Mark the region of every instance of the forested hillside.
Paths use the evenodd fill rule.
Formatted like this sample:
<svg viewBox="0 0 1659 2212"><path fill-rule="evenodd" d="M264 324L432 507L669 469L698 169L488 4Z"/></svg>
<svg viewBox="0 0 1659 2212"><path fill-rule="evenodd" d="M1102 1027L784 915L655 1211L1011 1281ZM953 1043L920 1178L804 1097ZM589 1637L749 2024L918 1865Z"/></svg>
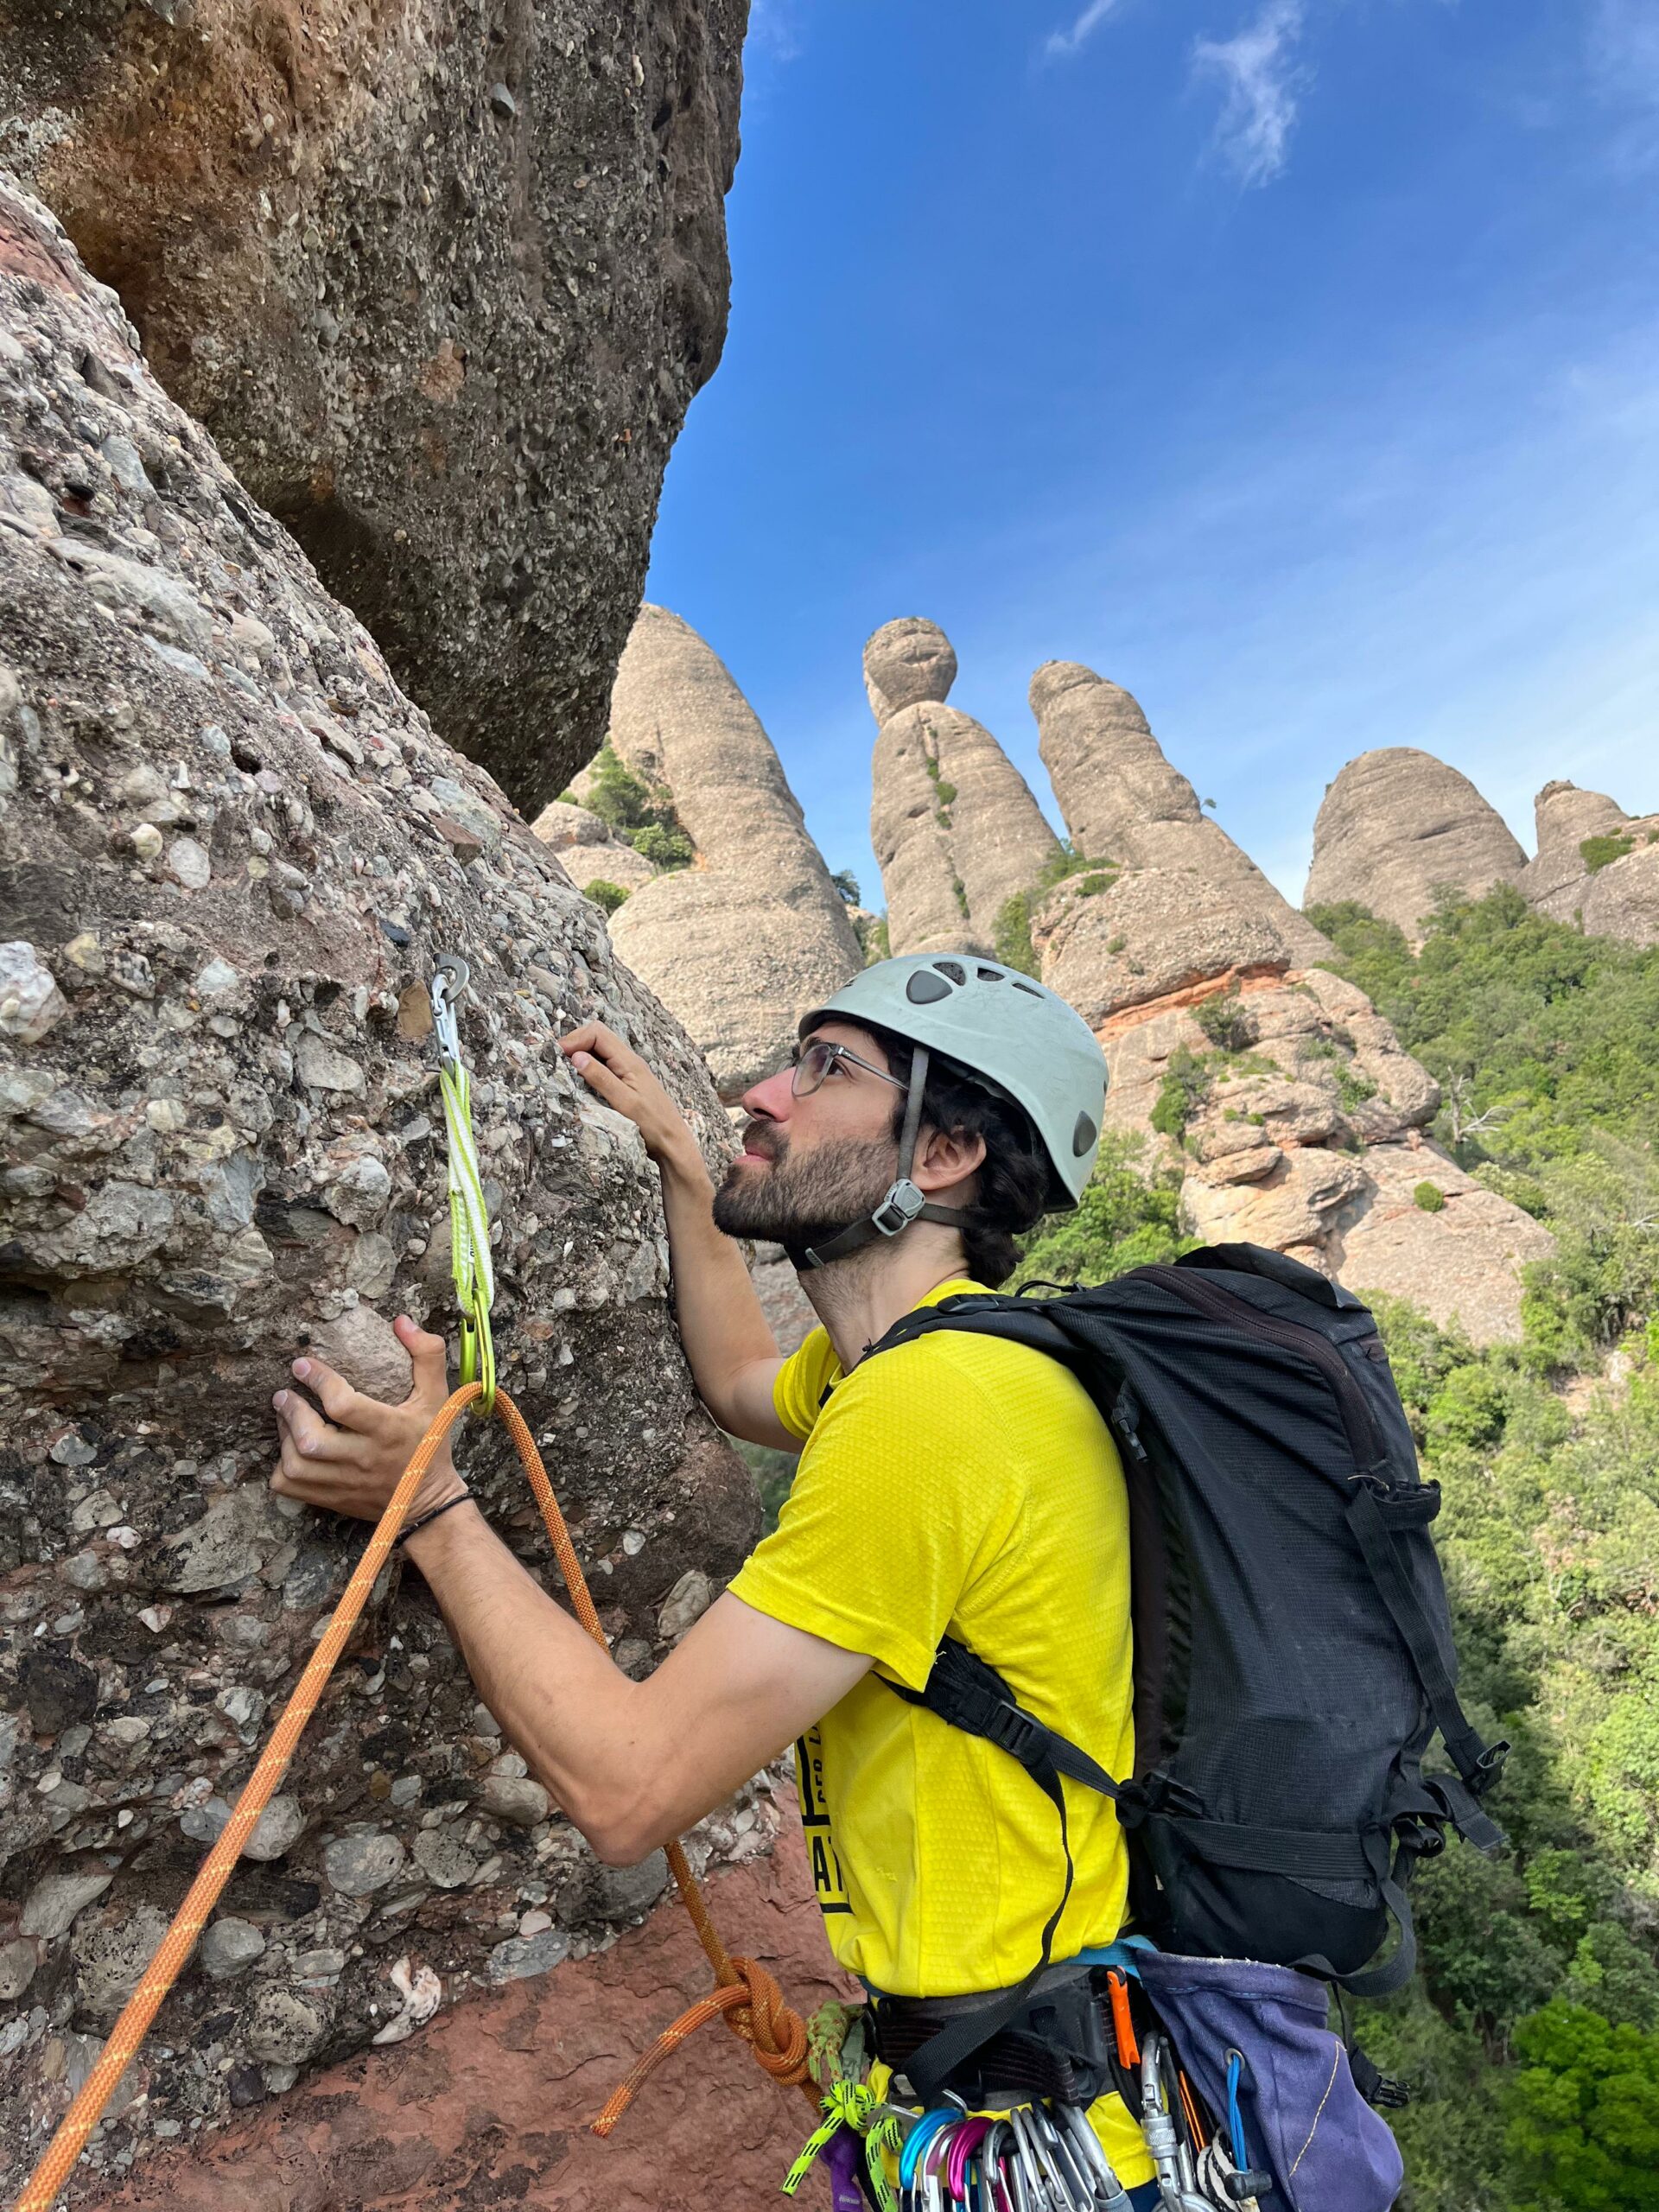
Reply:
<svg viewBox="0 0 1659 2212"><path fill-rule="evenodd" d="M1479 1350L1395 1300L1377 1305L1428 1474L1446 1494L1437 1530L1458 1618L1468 1704L1478 1723L1515 1746L1496 1809L1515 1847L1496 1865L1459 1847L1423 1869L1417 1892L1424 1971L1412 1993L1363 2012L1362 2035L1376 2062L1410 2083L1414 2101L1395 2120L1408 2159L1408 2212L1637 2212L1659 2206L1659 950L1639 952L1536 916L1508 888L1441 910L1416 956L1396 928L1351 905L1315 909L1309 917L1337 945L1338 970L1363 988L1446 1092L1435 1133L1465 1166L1548 1224L1558 1256L1529 1270L1522 1344ZM1088 1281L1179 1249L1176 1178L1147 1180L1122 1146L1106 1154L1082 1209L1032 1241L1021 1274Z"/></svg>

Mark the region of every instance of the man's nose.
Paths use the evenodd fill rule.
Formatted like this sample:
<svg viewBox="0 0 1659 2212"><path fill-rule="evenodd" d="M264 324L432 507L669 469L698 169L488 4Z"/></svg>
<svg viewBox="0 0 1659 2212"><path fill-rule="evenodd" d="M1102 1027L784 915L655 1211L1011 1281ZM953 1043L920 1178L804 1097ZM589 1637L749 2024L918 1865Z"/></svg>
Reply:
<svg viewBox="0 0 1659 2212"><path fill-rule="evenodd" d="M786 1122L790 1117L792 1107L792 1071L787 1067L753 1087L744 1094L741 1102L743 1109L753 1117Z"/></svg>

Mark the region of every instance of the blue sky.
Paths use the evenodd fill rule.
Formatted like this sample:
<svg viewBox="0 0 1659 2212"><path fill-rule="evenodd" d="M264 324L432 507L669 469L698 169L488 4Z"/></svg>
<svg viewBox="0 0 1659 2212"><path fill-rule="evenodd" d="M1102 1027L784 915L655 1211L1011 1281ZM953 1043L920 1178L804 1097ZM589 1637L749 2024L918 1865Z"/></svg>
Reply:
<svg viewBox="0 0 1659 2212"><path fill-rule="evenodd" d="M827 858L880 893L867 835L872 726L859 675L863 638L894 614L925 613L947 628L962 662L953 702L994 729L1048 806L1025 688L1045 658L1082 659L1136 692L1168 752L1243 845L1297 898L1322 788L1346 759L1376 744L1421 744L1470 773L1530 846L1532 795L1553 775L1609 790L1631 810L1659 808L1659 15L1655 0L758 0L747 61L743 156L729 206L734 313L724 363L693 408L668 474L648 589L705 634L760 711Z"/></svg>

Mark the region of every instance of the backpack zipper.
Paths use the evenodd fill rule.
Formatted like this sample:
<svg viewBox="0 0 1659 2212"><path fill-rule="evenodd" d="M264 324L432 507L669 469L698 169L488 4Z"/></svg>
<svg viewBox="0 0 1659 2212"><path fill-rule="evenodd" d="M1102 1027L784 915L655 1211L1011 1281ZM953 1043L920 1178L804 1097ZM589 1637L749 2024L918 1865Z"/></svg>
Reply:
<svg viewBox="0 0 1659 2212"><path fill-rule="evenodd" d="M1150 1264L1135 1272L1153 1280L1201 1313L1262 1338L1308 1360L1328 1379L1358 1473L1363 1473L1382 1459L1386 1447L1370 1408L1342 1357L1319 1332L1295 1323L1269 1319L1245 1300L1192 1273L1161 1264Z"/></svg>

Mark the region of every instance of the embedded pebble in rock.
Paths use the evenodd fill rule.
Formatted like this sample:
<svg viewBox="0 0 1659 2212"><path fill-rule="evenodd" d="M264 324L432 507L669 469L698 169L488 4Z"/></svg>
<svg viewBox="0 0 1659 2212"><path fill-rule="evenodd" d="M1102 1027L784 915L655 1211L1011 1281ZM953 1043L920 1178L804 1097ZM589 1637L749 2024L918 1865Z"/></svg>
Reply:
<svg viewBox="0 0 1659 2212"><path fill-rule="evenodd" d="M636 1866L623 1868L606 1866L585 1850L575 1872L561 1888L556 1899L557 1909L566 1922L581 1923L627 1919L647 1910L667 1885L670 1877L665 1853L658 1849Z"/></svg>
<svg viewBox="0 0 1659 2212"><path fill-rule="evenodd" d="M386 1887L401 1872L405 1859L404 1847L395 1835L374 1832L339 1838L327 1847L323 1858L324 1872L333 1889L351 1898L369 1896Z"/></svg>
<svg viewBox="0 0 1659 2212"><path fill-rule="evenodd" d="M334 1319L322 1320L312 1328L305 1351L322 1359L355 1389L386 1402L398 1404L409 1395L413 1378L410 1359L388 1320L372 1307L359 1303Z"/></svg>
<svg viewBox="0 0 1659 2212"><path fill-rule="evenodd" d="M20 1933L52 1942L68 1932L78 1915L108 1890L114 1877L105 1872L67 1872L46 1876L27 1894L18 1923Z"/></svg>
<svg viewBox="0 0 1659 2212"><path fill-rule="evenodd" d="M690 1569L679 1578L671 1589L658 1616L658 1633L666 1641L677 1641L708 1608L714 1593L709 1577L699 1570Z"/></svg>
<svg viewBox="0 0 1659 2212"><path fill-rule="evenodd" d="M49 969L41 961L34 946L24 940L0 943L0 1033L14 1038L22 1044L35 1044L44 1038L70 1010Z"/></svg>
<svg viewBox="0 0 1659 2212"><path fill-rule="evenodd" d="M404 2041L431 2018L442 2002L442 1987L440 1977L427 1965L413 1967L408 1956L399 1959L391 1970L390 1980L404 2001L400 2012L376 2033L372 2040L378 2046Z"/></svg>
<svg viewBox="0 0 1659 2212"><path fill-rule="evenodd" d="M0 2002L13 2002L26 1992L44 1955L44 1946L39 1940L20 1936L0 1946Z"/></svg>
<svg viewBox="0 0 1659 2212"><path fill-rule="evenodd" d="M575 0L508 27L441 0L413 0L391 20L371 4L340 5L301 29L245 0L161 0L64 18L9 10L0 46L8 148L102 278L120 287L166 389L215 439L245 485L226 518L257 556L279 518L375 638L403 683L449 741L491 771L527 812L555 795L600 743L614 665L639 600L664 471L689 404L721 359L730 286L723 204L737 156L745 0ZM87 590L116 609L139 602L168 651L188 660L257 683L289 657L284 628L255 597L219 608L202 579L159 578L143 540L102 535L111 499L163 535L175 470L168 446L123 407L120 359L100 354L88 372L73 481L92 501L96 542L64 541ZM373 758L360 726L325 699L329 752Z"/></svg>
<svg viewBox="0 0 1659 2212"><path fill-rule="evenodd" d="M136 1987L168 1927L171 1915L152 1904L141 1904L128 1909L112 1904L93 1907L78 1918L70 1942L75 1969L76 2008L106 2025L111 2023Z"/></svg>
<svg viewBox="0 0 1659 2212"><path fill-rule="evenodd" d="M246 2046L254 2058L270 2063L299 2065L315 2055L327 2037L331 2015L327 2003L312 1994L272 1985L257 1989L248 2016Z"/></svg>
<svg viewBox="0 0 1659 2212"><path fill-rule="evenodd" d="M475 1874L482 1862L481 1855L467 1847L461 1830L451 1823L417 1833L411 1846L411 1855L421 1872L440 1889L452 1889L464 1886Z"/></svg>
<svg viewBox="0 0 1659 2212"><path fill-rule="evenodd" d="M491 1816L521 1828L531 1828L547 1817L550 1802L548 1791L532 1778L492 1775L484 1783L480 1799L482 1808Z"/></svg>
<svg viewBox="0 0 1659 2212"><path fill-rule="evenodd" d="M305 1815L298 1799L291 1795L279 1795L263 1810L244 1848L244 1856L260 1864L283 1858L305 1828Z"/></svg>
<svg viewBox="0 0 1659 2212"><path fill-rule="evenodd" d="M0 1239L22 1294L0 1303L0 1569L8 1617L0 1656L0 1891L27 1902L55 1876L110 1883L3 1935L44 1948L27 1988L43 2010L0 2069L0 2200L12 2191L67 2094L48 2019L101 2020L132 1965L130 1931L153 1936L222 1824L367 1532L272 1493L273 1395L307 1346L394 1395L405 1370L385 1341L390 1315L452 1328L442 1123L430 1028L417 1019L439 950L458 950L474 975L461 1014L480 1161L499 1230L496 1335L502 1382L547 1446L580 1551L618 1562L605 1597L617 1643L662 1654L655 1616L664 1589L694 1569L719 1587L752 1543L760 1516L753 1482L697 1408L669 1312L658 1185L632 1128L591 1101L556 1050L562 1029L602 1018L639 1046L694 1123L716 1173L730 1154L727 1122L691 1041L614 958L598 916L486 775L442 744L392 681L379 651L152 378L117 301L90 281L51 215L0 177L0 871L10 899L3 941L24 945L67 1011L32 1037L15 967L0 1030ZM421 1579L394 1556L223 1901L269 1948L245 1974L186 1973L132 2075L144 2090L90 2150L92 2171L118 2171L162 2125L195 2133L316 2052L362 2050L386 2023L382 1939L427 1958L458 1998L480 1986L524 1891L556 1887L571 1832L558 1817L524 1828L482 1812L470 1686ZM498 1424L468 1421L457 1450L493 1522L540 1573L549 1565L510 1440ZM252 2027L256 1993L288 1986L296 1958L342 1950L350 1962L302 2019ZM347 1896L324 1867L329 1845L378 1831L409 1855L384 1888ZM186 839L211 858L207 881L193 887L166 861ZM140 454L144 481L98 458L112 437ZM482 1879L487 1909L457 1914L450 1891ZM438 815L474 842L465 861Z"/></svg>
<svg viewBox="0 0 1659 2212"><path fill-rule="evenodd" d="M532 1977L550 1971L567 1956L570 1948L569 1938L560 1930L550 1929L530 1936L516 1936L501 1942L491 1952L488 1969L489 1980L497 1984Z"/></svg>
<svg viewBox="0 0 1659 2212"><path fill-rule="evenodd" d="M217 1980L227 1979L245 1970L265 1952L267 1938L251 1923L232 1915L214 1921L203 1935L197 1953L197 1963L209 1978Z"/></svg>
<svg viewBox="0 0 1659 2212"><path fill-rule="evenodd" d="M191 891L206 890L211 880L211 861L205 849L193 839L180 837L167 849L166 863L168 872L181 887Z"/></svg>

